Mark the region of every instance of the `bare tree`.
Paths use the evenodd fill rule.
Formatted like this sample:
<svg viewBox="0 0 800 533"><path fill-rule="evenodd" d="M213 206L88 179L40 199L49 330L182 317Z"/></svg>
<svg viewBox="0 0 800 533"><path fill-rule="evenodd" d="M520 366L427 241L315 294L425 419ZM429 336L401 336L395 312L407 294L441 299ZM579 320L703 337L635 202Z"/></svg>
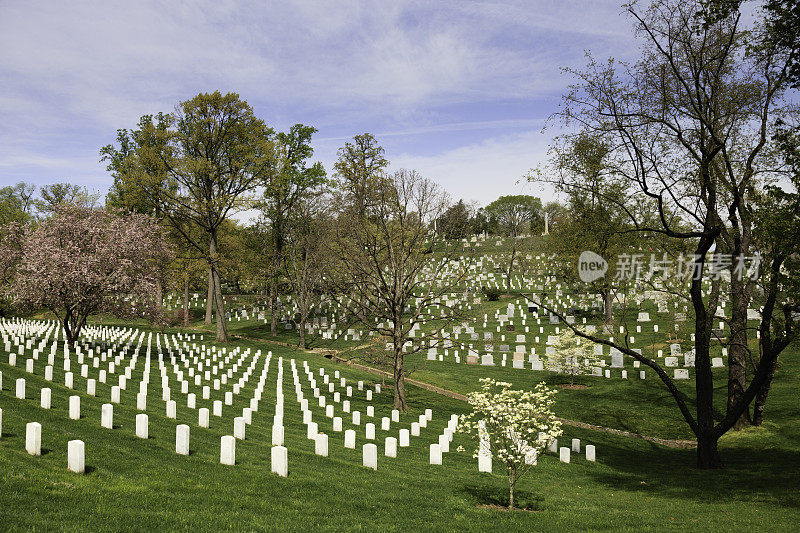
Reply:
<svg viewBox="0 0 800 533"><path fill-rule="evenodd" d="M394 407L405 412L407 408L404 380L406 373L404 359L406 353L416 353L423 349L422 343L411 344L412 332L422 324L428 324L431 329L427 334L433 339L459 316L460 300L452 301L448 297L465 278L467 270L460 242L434 238L432 221L442 216L448 208L447 198L435 184L412 171L401 170L390 175L384 173L383 152L371 135L364 134L342 148L336 168L342 189L336 203L340 206L334 226L335 234L331 242L331 256L336 259L336 270L332 276L341 303L349 315L372 332L389 339L392 353L394 388Z"/></svg>
<svg viewBox="0 0 800 533"><path fill-rule="evenodd" d="M642 58L634 65L590 62L588 69L575 73L579 81L565 97L561 119L608 144L615 174L630 183L631 195L624 203L606 195L602 201L613 202L626 212L634 231L661 235L693 245L692 276L684 295L694 311L696 387L696 411L693 416L684 397L657 362L619 344L577 332L593 341L613 346L654 369L673 396L688 425L698 438L697 463L701 469L723 466L717 448L718 439L730 429L741 424L751 402L766 381L772 365L794 336L791 299L780 300L779 279L782 266L797 246L771 250L765 276L759 346L760 358L752 357L748 343L747 314L756 280L740 276L741 258L753 253L753 231L760 192L776 169L769 156L770 132L776 117L790 115L795 111L785 100L787 55L772 47L756 45L761 27L757 24L746 34L736 11L711 19L703 19L704 2L656 2L642 14L635 4L627 8L644 43ZM719 263L732 277L728 288L732 305L727 412L716 421L713 407L714 385L709 352L715 313L724 284L709 276L708 253L715 245ZM645 202L655 216L644 221L624 204ZM571 181L568 187L586 190L586 182ZM750 381L744 368L748 360L753 361Z"/></svg>
<svg viewBox="0 0 800 533"><path fill-rule="evenodd" d="M292 219L288 226L286 251L283 256L285 274L292 289L293 300L297 308L293 321L298 330L299 338L298 346L302 349L306 349L306 329L309 317L313 309L321 303L327 293L325 285L328 262L328 242L331 236L330 221L323 202L318 198L311 198L296 204Z"/></svg>

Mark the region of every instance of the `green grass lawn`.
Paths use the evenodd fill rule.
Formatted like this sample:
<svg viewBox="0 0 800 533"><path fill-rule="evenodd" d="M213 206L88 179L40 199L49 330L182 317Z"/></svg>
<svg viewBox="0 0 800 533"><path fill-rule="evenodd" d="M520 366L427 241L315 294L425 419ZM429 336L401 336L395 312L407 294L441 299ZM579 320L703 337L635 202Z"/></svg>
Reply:
<svg viewBox="0 0 800 533"><path fill-rule="evenodd" d="M451 413L465 413L465 403L409 386L409 411L398 427L408 427L425 408L433 408L434 420L410 448L399 448L397 459L383 457L383 431L378 431L378 471L361 467L362 430L358 432L356 451L343 447L343 434L332 432L329 420L310 394L301 363L308 359L311 369L339 370L349 381L361 379L375 383L375 377L311 354L272 344L244 341L234 344L274 352L263 399L244 440L236 443L237 465L219 465L219 437L232 433L232 417L246 404L262 365L232 407L226 406L223 420L213 417L210 429L197 427L196 413L178 401L178 421L166 418L156 371L151 376L148 398L150 437L146 442L134 436L135 398L141 362L115 410L114 430L100 428L100 406L110 398L110 385L98 384L96 399L85 395L85 380L76 373L75 392L63 387L63 372L57 364L52 384L43 380L43 365L32 376L24 372L24 363L11 367L0 357L3 385L0 402L4 417L0 442L0 528L7 530L34 529L102 530L312 530L326 530L475 531L498 530L547 531L584 530L795 530L800 514L800 416L797 348L785 352L768 405L766 425L723 438L721 450L727 469L711 472L694 470L694 451L667 448L636 439L566 427L562 443L576 437L597 446L597 463L588 463L581 454L565 465L548 453L518 487L518 502L531 510L510 513L490 507L505 502L508 487L497 463L493 474L479 474L470 453L446 453L442 466L428 465L428 446L442 430ZM652 378L645 382L591 378L589 389L559 392L557 408L561 416L666 437L688 436L669 397ZM516 386L527 387L544 378L552 383L564 380L546 373L460 365L426 361L420 356L413 377L463 392L475 389L479 376L512 377ZM289 478L270 474L270 437L277 356L284 355L284 377L286 444L289 451ZM296 358L301 380L320 430L330 435L330 458L317 457L304 431L287 358ZM77 438L86 442L88 473L79 476L66 470L66 441ZM44 455L32 458L24 450L25 423L41 422ZM191 456L174 454L175 424L191 425ZM378 421L392 409L389 386L373 400ZM67 418L67 397L81 395L83 417L76 422ZM46 385L54 391L50 411L39 408L39 390ZM27 400L15 399L12 388L17 377L27 378ZM365 400L357 394L351 402L364 416ZM451 448L468 442L458 434ZM212 391L212 399L221 399L221 391Z"/></svg>

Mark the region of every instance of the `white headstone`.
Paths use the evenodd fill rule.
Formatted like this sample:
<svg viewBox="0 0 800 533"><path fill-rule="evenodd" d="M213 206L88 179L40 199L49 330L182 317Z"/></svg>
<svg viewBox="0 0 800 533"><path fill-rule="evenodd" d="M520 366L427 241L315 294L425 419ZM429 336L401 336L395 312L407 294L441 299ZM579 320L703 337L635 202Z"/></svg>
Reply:
<svg viewBox="0 0 800 533"><path fill-rule="evenodd" d="M176 427L176 440L175 449L177 454L184 455L189 455L190 431L190 427L185 424L181 424Z"/></svg>
<svg viewBox="0 0 800 533"><path fill-rule="evenodd" d="M448 453L449 451L450 438L446 435L440 435L438 441L440 448L443 453Z"/></svg>
<svg viewBox="0 0 800 533"><path fill-rule="evenodd" d="M689 373L688 369L675 369L674 372L674 379L677 380L688 380L689 378Z"/></svg>
<svg viewBox="0 0 800 533"><path fill-rule="evenodd" d="M245 434L246 422L244 417L234 417L234 425L233 436L237 439L241 440L245 440Z"/></svg>
<svg viewBox="0 0 800 533"><path fill-rule="evenodd" d="M230 435L221 436L220 461L221 464L230 465L235 465L235 448L236 438Z"/></svg>
<svg viewBox="0 0 800 533"><path fill-rule="evenodd" d="M323 433L318 433L315 437L315 454L326 457L328 456L328 436Z"/></svg>
<svg viewBox="0 0 800 533"><path fill-rule="evenodd" d="M491 454L487 452L482 451L478 453L478 468L479 472L483 472L492 473L492 458Z"/></svg>
<svg viewBox="0 0 800 533"><path fill-rule="evenodd" d="M69 397L69 418L73 420L80 420L80 397L76 395Z"/></svg>
<svg viewBox="0 0 800 533"><path fill-rule="evenodd" d="M590 461L594 462L596 459L595 450L595 446L593 445L585 445L586 461Z"/></svg>
<svg viewBox="0 0 800 533"><path fill-rule="evenodd" d="M85 471L85 445L83 441L79 440L68 441L68 470L76 473L83 474Z"/></svg>
<svg viewBox="0 0 800 533"><path fill-rule="evenodd" d="M101 412L101 426L108 429L113 429L113 404L108 403L102 405Z"/></svg>
<svg viewBox="0 0 800 533"><path fill-rule="evenodd" d="M283 446L273 446L271 449L271 472L283 477L288 477L288 450Z"/></svg>
<svg viewBox="0 0 800 533"><path fill-rule="evenodd" d="M559 451L559 458L561 462L568 463L570 462L570 448L566 447L561 447Z"/></svg>
<svg viewBox="0 0 800 533"><path fill-rule="evenodd" d="M37 422L31 422L26 424L26 450L30 455L37 456L41 455L41 424Z"/></svg>
<svg viewBox="0 0 800 533"><path fill-rule="evenodd" d="M345 443L344 445L346 448L355 449L355 439L356 435L354 430L350 429L345 431Z"/></svg>
<svg viewBox="0 0 800 533"><path fill-rule="evenodd" d="M149 423L148 414L141 413L136 415L135 419L136 423L136 436L143 439L149 439Z"/></svg>
<svg viewBox="0 0 800 533"><path fill-rule="evenodd" d="M281 425L273 425L272 428L271 438L271 442L272 446L282 446L284 443L284 427Z"/></svg>
<svg viewBox="0 0 800 533"><path fill-rule="evenodd" d="M433 465L442 465L442 450L439 444L434 443L430 445L430 451L429 455L430 459L429 462Z"/></svg>
<svg viewBox="0 0 800 533"><path fill-rule="evenodd" d="M40 404L41 408L46 409L50 409L51 405L51 396L52 396L50 388L41 388L41 397Z"/></svg>
<svg viewBox="0 0 800 533"><path fill-rule="evenodd" d="M372 443L367 443L362 446L363 466L373 469L373 470L377 470L377 448L376 444Z"/></svg>
<svg viewBox="0 0 800 533"><path fill-rule="evenodd" d="M395 458L397 455L397 439L394 437L386 437L385 442L385 456Z"/></svg>

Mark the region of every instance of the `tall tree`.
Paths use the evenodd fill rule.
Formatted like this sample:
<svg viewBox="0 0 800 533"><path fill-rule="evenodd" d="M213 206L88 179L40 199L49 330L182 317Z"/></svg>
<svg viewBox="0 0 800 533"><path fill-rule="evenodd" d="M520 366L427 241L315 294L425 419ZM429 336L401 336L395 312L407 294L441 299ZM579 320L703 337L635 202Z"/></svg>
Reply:
<svg viewBox="0 0 800 533"><path fill-rule="evenodd" d="M274 161L273 145L270 129L254 115L252 108L235 93L222 94L217 91L213 93L202 93L178 105L174 113L163 117L163 121L142 121L138 135L142 138L130 148L130 154L123 160L127 170L138 185L135 191L144 195L147 201L158 207L163 215L190 246L204 254L209 267L210 284L216 316L216 340L222 342L229 340L219 272L219 232L221 224L234 213L251 205L250 193L261 184ZM185 227L185 220L202 229L205 239L198 239Z"/></svg>
<svg viewBox="0 0 800 533"><path fill-rule="evenodd" d="M35 186L21 182L13 186L8 186L0 188L0 226L13 222L24 223L28 222L33 219L33 213Z"/></svg>
<svg viewBox="0 0 800 533"><path fill-rule="evenodd" d="M388 164L383 150L372 135L364 134L356 137L341 149L335 166L340 187L335 203L339 209L334 226L336 234L331 241L331 256L336 262L332 279L341 303L349 315L365 327L390 341L394 384L394 407L405 412L407 408L405 385L405 353L417 353L423 346L409 343L414 328L425 322L434 325L429 335L434 338L459 315L459 301L452 302L448 296L466 276L468 266L459 243L435 238L432 229L433 222L445 212L448 206L447 198L435 184L414 172L402 170L391 174L384 172Z"/></svg>
<svg viewBox="0 0 800 533"><path fill-rule="evenodd" d="M52 213L57 206L65 204L79 205L92 208L98 199L98 195L90 194L86 188L74 184L66 183L55 183L41 187L40 192L40 198L34 201L37 210L41 213Z"/></svg>
<svg viewBox="0 0 800 533"><path fill-rule="evenodd" d="M326 277L328 273L330 241L332 235L331 222L326 207L320 198L308 198L295 205L295 212L287 229L287 249L284 258L284 271L292 291L293 301L297 309L294 322L298 330L299 337L298 348L306 349L306 330L309 317L313 309L323 301L328 291Z"/></svg>
<svg viewBox="0 0 800 533"><path fill-rule="evenodd" d="M553 147L550 169L533 171L529 176L529 180L554 181L556 190L566 196L567 214L547 241L547 248L558 257L562 266L560 273L572 282L578 282L575 266L583 250L590 250L608 260L633 247L627 213L633 208L628 197L628 182L613 173L613 163L609 160L611 148L599 138L583 134L578 134ZM602 298L606 322L612 321L615 296L627 284L622 280L616 280L611 276L605 276L588 283L588 288Z"/></svg>
<svg viewBox="0 0 800 533"><path fill-rule="evenodd" d="M446 239L461 239L465 237L469 234L470 227L471 209L466 205L462 199L450 206L444 214L436 220L436 233Z"/></svg>
<svg viewBox="0 0 800 533"><path fill-rule="evenodd" d="M121 216L112 212L65 204L56 207L52 215L36 226L13 223L6 227L6 236L0 243L0 269L10 280L7 293L16 305L35 309L46 308L55 314L61 322L68 342L73 345L90 315L99 312L110 312L123 316L140 316L155 308L155 290L158 274L158 266L171 252L158 225L147 215L132 214Z"/></svg>
<svg viewBox="0 0 800 533"><path fill-rule="evenodd" d="M506 293L510 296L511 288L511 277L514 272L519 251L521 247L519 238L530 232L532 222L541 216L541 199L528 195L512 195L500 197L485 208L490 220L490 224L495 225L502 234L508 237L508 249L505 253L504 272L506 279Z"/></svg>
<svg viewBox="0 0 800 533"><path fill-rule="evenodd" d="M177 186L155 154L166 153L168 138L167 133L171 119L169 115L160 112L154 115L144 115L140 119L135 130L117 129L117 146L109 144L100 149L101 161L107 163L107 169L114 179L106 198L106 205L128 212L151 215L160 223L170 226L169 238L179 251L178 257L186 257L190 252L186 249L188 246L174 226L180 224L185 232L192 231L188 220L178 217L167 219L165 215L166 193L175 193ZM168 265L161 265L159 283L157 289L157 304L160 309L167 275ZM77 194L62 188L58 193ZM180 260L177 265L188 266L187 262ZM146 157L139 157L143 154L150 154ZM161 134L154 135L154 131Z"/></svg>
<svg viewBox="0 0 800 533"><path fill-rule="evenodd" d="M277 304L281 270L283 266L285 243L294 208L326 183L326 174L320 162L309 165L309 160L313 154L311 143L312 136L317 130L310 126L295 124L286 132L279 132L275 139L276 163L267 174L265 180L265 188L260 206L266 219L270 221L273 251L272 256L273 263L270 294L271 334L277 336Z"/></svg>
<svg viewBox="0 0 800 533"><path fill-rule="evenodd" d="M632 211L627 214L635 230L690 243L694 252L692 276L685 294L693 309L695 337L695 415L664 369L655 361L621 345L594 336L582 335L596 342L613 346L655 370L672 394L686 422L698 438L697 463L700 468L722 467L717 444L720 437L739 423L769 375L769 369L796 333L791 313L776 313L790 303L777 287L780 272L791 251L776 251L767 267L759 345L761 356L749 377L744 371L749 349L746 315L757 277L741 276L741 258L753 253L754 204L769 172L775 168L770 155L770 132L776 116L792 116L793 110L785 99L789 55L773 47L749 46L765 28L757 21L747 33L736 10L712 19L703 16L708 3L698 0L694 2L655 2L643 13L634 4L627 9L644 44L641 60L630 66L591 61L587 69L575 73L579 81L565 97L565 106L560 115L565 121L606 142L615 155L615 172L629 183L639 199L649 205L657 223L643 220ZM719 419L714 413L714 381L709 358L713 323L722 288L719 279L710 279L707 257L715 243L721 267L730 273L729 293L732 304L727 410Z"/></svg>

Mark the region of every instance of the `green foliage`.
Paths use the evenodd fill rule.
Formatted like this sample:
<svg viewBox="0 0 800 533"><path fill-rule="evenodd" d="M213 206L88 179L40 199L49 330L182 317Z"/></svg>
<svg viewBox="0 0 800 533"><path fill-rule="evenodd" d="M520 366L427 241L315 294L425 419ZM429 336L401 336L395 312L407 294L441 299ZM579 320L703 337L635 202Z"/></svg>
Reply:
<svg viewBox="0 0 800 533"><path fill-rule="evenodd" d="M35 186L21 182L13 186L8 186L0 188L0 226L15 222L24 224L33 220L33 215L32 210L34 203L33 194L34 196Z"/></svg>
<svg viewBox="0 0 800 533"><path fill-rule="evenodd" d="M512 238L543 227L543 219L542 204L540 199L529 195L508 195L500 197L484 208L484 211L488 217L488 226L495 231Z"/></svg>
<svg viewBox="0 0 800 533"><path fill-rule="evenodd" d="M54 212L56 207L66 204L87 207L93 207L99 196L90 194L86 188L76 185L68 183L56 183L43 186L40 190L40 198L34 201L37 209L40 213L48 214Z"/></svg>
<svg viewBox="0 0 800 533"><path fill-rule="evenodd" d="M437 233L446 239L461 239L472 233L470 230L470 213L468 208L462 199L448 208L443 215L436 220L436 226Z"/></svg>
<svg viewBox="0 0 800 533"><path fill-rule="evenodd" d="M501 291L499 289L492 287L484 287L483 292L488 301L497 301L501 295Z"/></svg>

